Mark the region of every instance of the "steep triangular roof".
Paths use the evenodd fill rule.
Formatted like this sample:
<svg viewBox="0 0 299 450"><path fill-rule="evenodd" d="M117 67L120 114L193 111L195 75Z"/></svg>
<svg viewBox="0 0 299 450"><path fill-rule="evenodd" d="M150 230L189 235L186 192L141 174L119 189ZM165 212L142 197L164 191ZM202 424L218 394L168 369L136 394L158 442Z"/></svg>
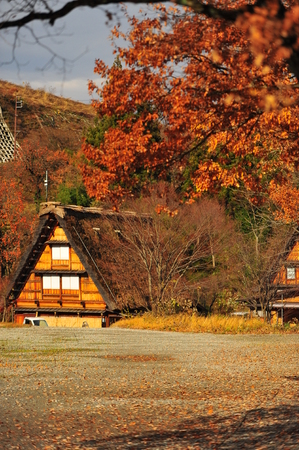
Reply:
<svg viewBox="0 0 299 450"><path fill-rule="evenodd" d="M110 217L114 219L118 216L117 212L100 208L86 208L75 206L64 206L59 203L51 202L42 204L42 209L40 215L39 223L33 238L32 242L24 253L12 280L8 290L7 299L17 298L24 287L31 273L45 248L50 238L53 231L57 224L63 229L71 246L76 253L88 274L94 282L109 310L116 310L116 304L111 290L107 281L102 274L99 268L101 256L97 241L97 230L99 230L104 218ZM125 212L126 215L134 217L136 214L132 212Z"/></svg>
<svg viewBox="0 0 299 450"><path fill-rule="evenodd" d="M5 162L12 160L14 157L14 137L6 123L3 117L1 106L0 108L0 162L4 163ZM19 145L16 141L16 148L19 148Z"/></svg>

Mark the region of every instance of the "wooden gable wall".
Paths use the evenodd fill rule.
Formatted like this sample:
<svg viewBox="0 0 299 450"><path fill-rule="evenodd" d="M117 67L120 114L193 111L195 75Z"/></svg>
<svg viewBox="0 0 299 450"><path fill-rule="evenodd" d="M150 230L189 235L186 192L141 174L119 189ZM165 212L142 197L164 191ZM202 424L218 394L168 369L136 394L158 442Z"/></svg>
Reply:
<svg viewBox="0 0 299 450"><path fill-rule="evenodd" d="M62 228L57 226L54 230L50 238L47 242L46 246L28 280L20 294L17 300L17 306L28 307L52 307L90 309L105 309L106 305L95 284L87 273L75 251L70 245ZM64 258L60 259L53 259L52 246L63 249L64 254L68 253L68 259ZM70 288L63 287L63 281L67 281L79 277L78 286ZM53 288L46 286L46 280L51 282L52 276L56 277L55 281L58 282L57 276L60 280L59 285Z"/></svg>
<svg viewBox="0 0 299 450"><path fill-rule="evenodd" d="M68 241L66 236L62 228L56 227L53 234L50 239L44 251L36 265L35 270L60 270L83 271L85 270L74 250L70 246L70 257L68 261L56 259L54 261L52 258L52 252L51 248L54 243L58 244L67 245Z"/></svg>
<svg viewBox="0 0 299 450"><path fill-rule="evenodd" d="M274 281L274 283L279 285L286 286L292 286L299 285L299 242L296 242L290 253L288 255L285 263L281 268Z"/></svg>

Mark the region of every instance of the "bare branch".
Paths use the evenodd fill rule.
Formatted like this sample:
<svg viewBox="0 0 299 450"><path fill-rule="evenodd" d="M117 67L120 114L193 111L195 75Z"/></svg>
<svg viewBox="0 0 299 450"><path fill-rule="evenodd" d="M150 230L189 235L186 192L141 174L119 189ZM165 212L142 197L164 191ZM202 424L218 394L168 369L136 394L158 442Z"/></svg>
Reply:
<svg viewBox="0 0 299 450"><path fill-rule="evenodd" d="M0 29L16 28L20 28L36 20L47 22L52 26L56 20L64 17L77 8L84 7L94 8L100 6L112 4L120 4L119 0L75 0L68 2L60 8L55 10L51 8L50 3L45 0L37 1L33 2L23 1L15 12L23 15L18 18L14 18L13 14L10 14L8 19L4 19L7 14L3 14L3 18L0 22ZM265 7L266 3L264 0L259 0L253 5L246 5L239 9L231 9L217 8L217 6L194 0L176 0L175 3L179 5L191 7L195 12L217 19L221 18L228 21L235 22L239 16L245 12L253 12L255 7ZM147 0L130 0L130 3L140 4L144 3L148 4ZM279 17L283 17L285 8L281 1L281 7L278 13ZM37 11L39 6L44 7L44 11ZM154 0L150 3L162 3L158 0ZM125 1L121 3L126 3Z"/></svg>

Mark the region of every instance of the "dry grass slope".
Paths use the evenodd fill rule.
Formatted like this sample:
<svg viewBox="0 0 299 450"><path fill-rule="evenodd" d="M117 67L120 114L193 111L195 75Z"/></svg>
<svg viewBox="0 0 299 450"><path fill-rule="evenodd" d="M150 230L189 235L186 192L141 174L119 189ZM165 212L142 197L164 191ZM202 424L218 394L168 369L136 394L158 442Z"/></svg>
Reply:
<svg viewBox="0 0 299 450"><path fill-rule="evenodd" d="M14 126L15 100L17 95L23 102L23 107L18 112L18 141L22 144L22 140L27 138L34 139L41 141L50 148L57 149L61 149L68 148L76 151L81 145L82 136L83 130L93 124L95 112L91 106L65 98L57 96L42 89L33 89L28 85L21 86L15 85L6 81L0 80L0 103L5 121L13 132Z"/></svg>
<svg viewBox="0 0 299 450"><path fill-rule="evenodd" d="M16 85L0 79L0 97L9 97L14 100L17 95L25 102L30 105L59 108L61 110L67 110L71 109L74 113L90 115L94 115L91 105L84 104L80 102L74 101L48 92L44 89L34 89L29 86L31 85Z"/></svg>

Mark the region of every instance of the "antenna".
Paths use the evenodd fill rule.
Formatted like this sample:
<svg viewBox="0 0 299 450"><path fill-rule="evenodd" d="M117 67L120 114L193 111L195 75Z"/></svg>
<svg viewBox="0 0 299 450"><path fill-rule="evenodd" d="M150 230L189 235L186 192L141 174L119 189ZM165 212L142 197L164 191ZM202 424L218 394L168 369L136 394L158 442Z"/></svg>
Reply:
<svg viewBox="0 0 299 450"><path fill-rule="evenodd" d="M44 185L46 190L46 202L48 202L48 170L46 170L46 177L44 181Z"/></svg>
<svg viewBox="0 0 299 450"><path fill-rule="evenodd" d="M17 125L17 110L22 108L23 104L23 101L19 98L21 97L16 96L15 105L15 115L14 132L14 156L16 153L16 143Z"/></svg>

